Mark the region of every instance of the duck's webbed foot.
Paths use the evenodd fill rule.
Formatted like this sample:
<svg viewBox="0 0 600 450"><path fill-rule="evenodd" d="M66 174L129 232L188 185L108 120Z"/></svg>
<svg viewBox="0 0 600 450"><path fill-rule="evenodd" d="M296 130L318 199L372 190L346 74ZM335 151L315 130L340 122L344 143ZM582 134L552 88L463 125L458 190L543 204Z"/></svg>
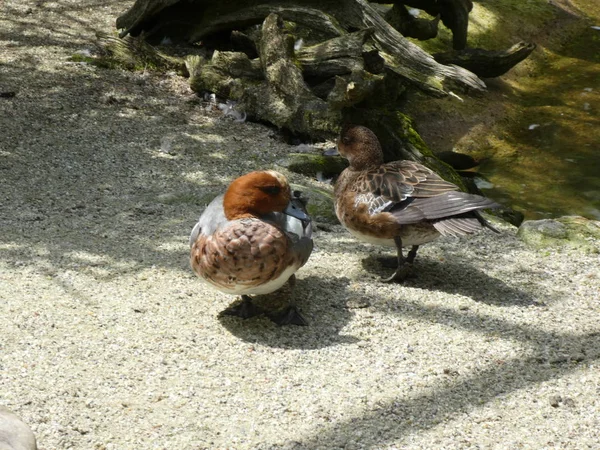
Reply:
<svg viewBox="0 0 600 450"><path fill-rule="evenodd" d="M308 323L299 312L295 304L295 300L290 300L288 306L281 309L268 315L271 320L278 325L292 325L307 326ZM294 274L289 278L288 283L290 285L291 295L294 296L293 292L296 282L296 278Z"/></svg>
<svg viewBox="0 0 600 450"><path fill-rule="evenodd" d="M395 272L391 276L386 278L382 278L381 281L386 283L393 282L402 282L411 277L415 277L413 266L405 262L400 266L398 266Z"/></svg>
<svg viewBox="0 0 600 450"><path fill-rule="evenodd" d="M285 325L292 325L307 326L308 323L301 314L300 314L295 305L290 305L276 312L269 314L269 318L275 323L280 326Z"/></svg>
<svg viewBox="0 0 600 450"><path fill-rule="evenodd" d="M251 298L246 295L242 295L242 302L229 307L220 313L220 316L226 315L239 317L243 319L247 319L253 317L264 314L264 310L253 303Z"/></svg>
<svg viewBox="0 0 600 450"><path fill-rule="evenodd" d="M412 264L416 255L419 246L412 246L406 258L403 256L402 249L402 242L400 237L394 238L397 248L397 264L395 272L389 277L380 279L383 282L402 282L407 278L415 276Z"/></svg>

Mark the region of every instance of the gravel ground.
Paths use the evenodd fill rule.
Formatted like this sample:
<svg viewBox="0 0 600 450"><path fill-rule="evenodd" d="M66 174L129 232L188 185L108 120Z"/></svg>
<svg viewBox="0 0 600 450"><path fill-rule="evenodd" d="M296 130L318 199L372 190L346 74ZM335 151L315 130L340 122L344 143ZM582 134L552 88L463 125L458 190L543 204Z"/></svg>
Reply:
<svg viewBox="0 0 600 450"><path fill-rule="evenodd" d="M204 204L238 174L270 166L292 149L262 124L238 123L205 110L179 77L105 70L67 60L73 54L90 48L95 31L112 31L115 18L130 2L6 0L0 8L0 92L16 91L15 98L0 98L0 226L0 403L19 414L34 429L40 449L202 449L467 448L488 449L545 448L568 449L600 448L600 324L598 255L567 251L532 251L515 238L515 228L502 224L502 234L483 233L469 240L444 239L422 248L415 264L419 276L403 285L384 285L377 278L388 273L374 258L387 251L359 243L337 225L316 232L316 251L300 273L295 295L310 327L278 327L262 317L245 321L216 317L234 299L206 288L189 270L187 236Z"/></svg>

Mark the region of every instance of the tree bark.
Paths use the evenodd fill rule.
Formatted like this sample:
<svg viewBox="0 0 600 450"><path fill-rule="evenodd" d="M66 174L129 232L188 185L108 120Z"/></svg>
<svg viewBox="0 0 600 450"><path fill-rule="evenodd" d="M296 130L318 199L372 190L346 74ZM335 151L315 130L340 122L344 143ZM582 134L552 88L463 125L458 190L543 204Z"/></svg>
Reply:
<svg viewBox="0 0 600 450"><path fill-rule="evenodd" d="M171 0L137 0L131 9L117 20L117 26L123 29L123 34L138 34L143 31L154 37L175 36L193 42L219 31L237 29L260 22L270 13L277 13L285 20L290 20L304 25L321 34L327 34L331 37L340 36L351 30L372 29L373 44L383 58L386 68L431 94L441 96L452 90L483 90L486 86L474 74L460 67L440 65L428 54L407 40L391 26L364 0L305 0L301 6L290 0L233 0L226 2L215 2L204 0L175 1Z"/></svg>
<svg viewBox="0 0 600 450"><path fill-rule="evenodd" d="M434 58L439 62L443 64L452 64L466 68L480 77L489 78L501 76L507 72L517 64L527 58L536 47L533 43L519 42L506 50L500 51L495 51L473 48L468 48L461 51L433 54Z"/></svg>
<svg viewBox="0 0 600 450"><path fill-rule="evenodd" d="M444 25L452 31L453 35L453 48L456 50L461 50L465 48L467 44L468 16L473 7L472 0L394 0L393 2L395 11L394 15L400 14L399 8L403 8L405 5L420 9L435 17L439 15ZM389 0L371 0L377 3L390 3ZM402 21L394 20L394 26L399 25L402 29ZM404 31L410 32L410 28Z"/></svg>
<svg viewBox="0 0 600 450"><path fill-rule="evenodd" d="M215 92L220 96L238 101L238 107L251 117L270 122L279 127L288 129L295 133L307 136L320 137L333 136L337 131L341 118L341 110L333 108L324 100L315 96L304 80L301 68L296 65L294 55L294 39L284 32L281 19L276 14L271 14L264 20L260 41L257 45L261 60L252 61L242 52L215 52L210 62L198 57L188 59L188 66L191 76L190 85L195 91L209 90Z"/></svg>

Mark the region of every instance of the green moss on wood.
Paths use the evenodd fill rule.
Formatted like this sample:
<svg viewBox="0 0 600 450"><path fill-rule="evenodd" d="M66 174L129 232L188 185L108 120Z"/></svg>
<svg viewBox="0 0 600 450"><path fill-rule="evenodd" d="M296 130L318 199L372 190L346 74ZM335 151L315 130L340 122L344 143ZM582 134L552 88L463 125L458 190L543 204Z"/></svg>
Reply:
<svg viewBox="0 0 600 450"><path fill-rule="evenodd" d="M290 153L288 156L278 162L278 165L282 166L293 172L313 177L320 173L333 175L341 173L348 165L347 159L337 156L325 156L308 153Z"/></svg>
<svg viewBox="0 0 600 450"><path fill-rule="evenodd" d="M97 58L93 58L91 63L102 67L115 68L120 68L132 71L142 71L146 70L159 71L163 71L172 70L183 76L189 75L183 58L168 55L160 51L146 42L142 37L129 37L122 39L113 36L102 34L99 38L98 44L101 49L103 54Z"/></svg>

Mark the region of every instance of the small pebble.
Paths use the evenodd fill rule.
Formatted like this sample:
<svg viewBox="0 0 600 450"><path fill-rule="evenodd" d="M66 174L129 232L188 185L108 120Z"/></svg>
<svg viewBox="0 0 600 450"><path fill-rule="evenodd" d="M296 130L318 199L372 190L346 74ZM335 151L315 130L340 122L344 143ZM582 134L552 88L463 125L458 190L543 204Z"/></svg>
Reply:
<svg viewBox="0 0 600 450"><path fill-rule="evenodd" d="M549 402L551 406L555 408L559 407L559 406L562 401L562 397L558 395L554 395L550 397Z"/></svg>
<svg viewBox="0 0 600 450"><path fill-rule="evenodd" d="M349 309L360 309L369 307L371 304L368 299L367 299L363 297L351 297L353 298L349 298L346 302L346 307Z"/></svg>

